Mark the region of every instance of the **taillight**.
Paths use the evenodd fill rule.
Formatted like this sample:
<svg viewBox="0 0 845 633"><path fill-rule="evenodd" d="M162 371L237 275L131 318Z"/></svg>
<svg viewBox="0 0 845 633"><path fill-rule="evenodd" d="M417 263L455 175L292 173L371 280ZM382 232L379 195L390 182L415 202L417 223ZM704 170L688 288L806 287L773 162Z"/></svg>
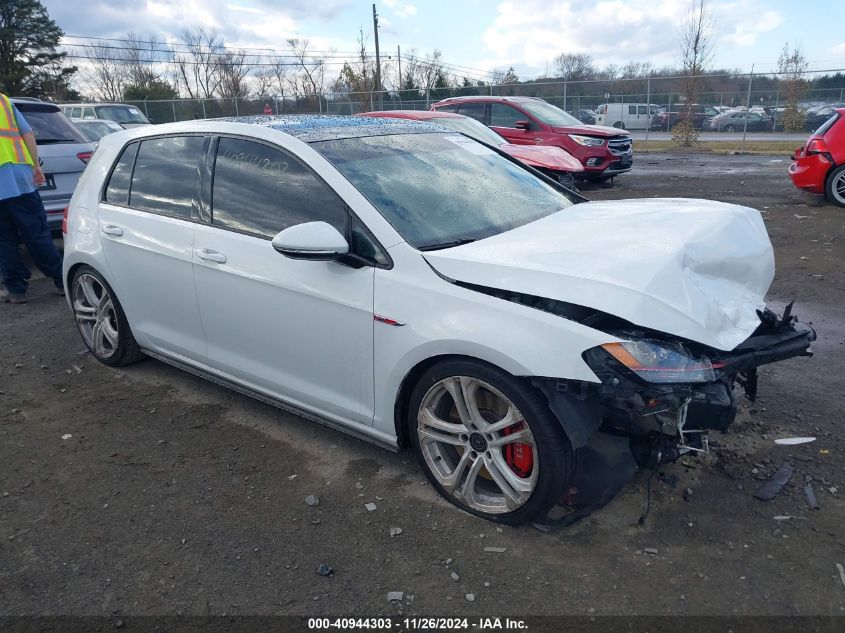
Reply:
<svg viewBox="0 0 845 633"><path fill-rule="evenodd" d="M62 230L63 235L67 235L68 231L68 220L69 206L67 206L63 209Z"/></svg>
<svg viewBox="0 0 845 633"><path fill-rule="evenodd" d="M829 150L823 139L819 138L814 138L809 141L807 145L806 151L806 155L823 154L830 154Z"/></svg>
<svg viewBox="0 0 845 633"><path fill-rule="evenodd" d="M93 152L81 152L77 154L77 158L86 164L89 162L93 154Z"/></svg>

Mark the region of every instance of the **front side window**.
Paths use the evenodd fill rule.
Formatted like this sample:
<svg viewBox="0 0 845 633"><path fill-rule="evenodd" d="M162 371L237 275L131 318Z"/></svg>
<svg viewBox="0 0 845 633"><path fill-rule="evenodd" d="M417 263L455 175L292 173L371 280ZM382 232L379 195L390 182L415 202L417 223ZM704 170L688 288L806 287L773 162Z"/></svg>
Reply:
<svg viewBox="0 0 845 633"><path fill-rule="evenodd" d="M644 115L648 114L648 106L638 106L638 111L636 112L640 115Z"/></svg>
<svg viewBox="0 0 845 633"><path fill-rule="evenodd" d="M571 205L572 201L559 191L494 151L465 136L435 133L431 134L400 134L316 142L311 145L332 163L381 213L407 242L418 249L431 250L444 247L456 241L470 241L492 236L547 216Z"/></svg>
<svg viewBox="0 0 845 633"><path fill-rule="evenodd" d="M303 222L326 221L345 235L348 215L343 201L299 159L280 149L252 141L223 137L219 142L215 162L212 190L212 223L217 226L271 239L283 229Z"/></svg>
<svg viewBox="0 0 845 633"><path fill-rule="evenodd" d="M185 219L191 219L203 153L204 138L200 136L175 136L143 140L139 148L132 179L129 206L135 208Z"/></svg>
<svg viewBox="0 0 845 633"><path fill-rule="evenodd" d="M119 205L128 205L129 201L129 191L133 168L139 143L135 142L127 146L122 152L113 169L108 183L106 187L104 199L107 202Z"/></svg>
<svg viewBox="0 0 845 633"><path fill-rule="evenodd" d="M468 103L461 105L458 111L459 114L473 118L483 123L484 123L484 115L485 103Z"/></svg>
<svg viewBox="0 0 845 633"><path fill-rule="evenodd" d="M490 123L491 127L495 127L516 128L516 122L522 120L526 120L526 116L517 110L507 105L494 102L491 106L491 119Z"/></svg>

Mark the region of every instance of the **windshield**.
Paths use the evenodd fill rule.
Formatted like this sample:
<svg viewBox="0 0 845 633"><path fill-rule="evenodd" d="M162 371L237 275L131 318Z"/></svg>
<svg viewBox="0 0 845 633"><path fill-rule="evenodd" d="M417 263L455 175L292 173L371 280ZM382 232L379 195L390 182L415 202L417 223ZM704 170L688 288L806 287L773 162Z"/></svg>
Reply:
<svg viewBox="0 0 845 633"><path fill-rule="evenodd" d="M580 121L552 104L540 100L520 101L518 105L543 123L552 126L560 126L583 125Z"/></svg>
<svg viewBox="0 0 845 633"><path fill-rule="evenodd" d="M465 136L446 134L398 134L317 142L311 145L336 167L381 213L408 243L418 249L432 249L485 238L540 219L572 204L569 198L493 150Z"/></svg>
<svg viewBox="0 0 845 633"><path fill-rule="evenodd" d="M112 120L118 123L149 123L149 120L136 108L132 106L114 105L108 105L106 106L98 106L96 110L99 118Z"/></svg>
<svg viewBox="0 0 845 633"><path fill-rule="evenodd" d="M73 126L64 114L59 109L47 108L39 104L32 107L17 102L16 106L32 129L37 144L76 143L86 143L87 141Z"/></svg>
<svg viewBox="0 0 845 633"><path fill-rule="evenodd" d="M487 144L496 146L505 144L509 141L482 123L474 119L467 117L449 117L439 118L431 119L430 122L435 124L444 126L467 135Z"/></svg>
<svg viewBox="0 0 845 633"><path fill-rule="evenodd" d="M112 124L100 121L85 121L75 123L82 133L92 142L97 142L106 135L123 130L120 127Z"/></svg>

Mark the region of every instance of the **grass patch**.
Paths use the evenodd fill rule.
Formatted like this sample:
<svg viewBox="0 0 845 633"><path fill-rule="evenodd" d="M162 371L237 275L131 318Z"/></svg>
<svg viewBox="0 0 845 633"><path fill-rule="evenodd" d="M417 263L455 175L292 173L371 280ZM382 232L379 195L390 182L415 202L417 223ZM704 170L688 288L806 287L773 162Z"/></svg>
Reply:
<svg viewBox="0 0 845 633"><path fill-rule="evenodd" d="M741 141L700 141L691 147L680 147L670 140L647 141L639 140L633 142L636 152L659 152L672 151L686 153L702 153L719 154L738 153L742 146ZM802 143L794 141L746 141L744 153L748 154L771 155L786 155L791 156Z"/></svg>

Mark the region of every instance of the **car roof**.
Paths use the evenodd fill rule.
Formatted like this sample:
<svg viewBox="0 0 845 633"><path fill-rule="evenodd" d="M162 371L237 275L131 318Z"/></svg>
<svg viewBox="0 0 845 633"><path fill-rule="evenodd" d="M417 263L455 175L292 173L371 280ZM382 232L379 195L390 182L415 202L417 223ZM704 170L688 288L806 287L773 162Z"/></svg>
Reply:
<svg viewBox="0 0 845 633"><path fill-rule="evenodd" d="M388 110L386 111L372 112L362 113L354 116L361 117L394 118L395 119L409 119L423 121L440 118L459 118L463 119L467 117L456 113L426 110Z"/></svg>
<svg viewBox="0 0 845 633"><path fill-rule="evenodd" d="M427 123L382 117L369 117L334 115L259 115L261 116L217 118L212 121L239 123L268 127L288 134L306 142L314 142L350 138L406 134L435 133L449 131L442 127Z"/></svg>
<svg viewBox="0 0 845 633"><path fill-rule="evenodd" d="M19 111L38 112L61 112L58 106L52 103L30 98L11 98L10 100Z"/></svg>
<svg viewBox="0 0 845 633"><path fill-rule="evenodd" d="M502 101L519 102L540 101L544 100L538 97L518 96L492 96L479 95L475 96L464 96L450 97L433 104L434 105L451 102L460 101L477 101L498 102Z"/></svg>
<svg viewBox="0 0 845 633"><path fill-rule="evenodd" d="M105 106L112 105L130 107L138 107L133 104L122 103L118 102L78 102L74 103L64 103L58 104L64 107L88 107Z"/></svg>

